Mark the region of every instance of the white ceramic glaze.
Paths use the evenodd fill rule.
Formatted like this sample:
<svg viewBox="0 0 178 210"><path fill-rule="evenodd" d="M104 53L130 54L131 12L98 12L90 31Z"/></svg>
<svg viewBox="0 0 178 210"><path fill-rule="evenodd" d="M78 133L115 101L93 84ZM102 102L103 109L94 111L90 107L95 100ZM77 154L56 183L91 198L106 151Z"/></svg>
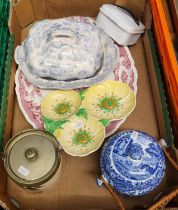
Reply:
<svg viewBox="0 0 178 210"><path fill-rule="evenodd" d="M122 8L120 8L114 5L108 4L104 4L100 9L100 11L96 19L96 24L100 27L113 39L119 44L124 46L131 45L135 44L138 40L141 35L144 31L145 27L139 20L135 21L129 12L126 11Z"/></svg>

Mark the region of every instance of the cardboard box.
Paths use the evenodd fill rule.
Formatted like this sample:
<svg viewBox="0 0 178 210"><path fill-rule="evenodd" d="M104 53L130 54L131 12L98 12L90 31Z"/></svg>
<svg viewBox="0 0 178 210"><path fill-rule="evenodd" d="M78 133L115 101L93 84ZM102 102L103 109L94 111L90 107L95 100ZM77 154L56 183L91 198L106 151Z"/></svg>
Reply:
<svg viewBox="0 0 178 210"><path fill-rule="evenodd" d="M113 199L108 191L104 188L99 188L96 184L96 177L100 176L99 165L100 149L98 151L86 157L81 158L73 157L63 153L63 167L61 181L52 191L38 194L32 194L20 188L7 177L3 165L2 161L0 161L0 169L1 173L0 186L0 193L7 195L11 198L15 199L19 204L21 209L56 210L66 210L64 209L79 210L92 209L113 210L118 209ZM158 139L166 137L166 130L158 84L156 79L149 40L147 31L144 36L139 40L137 44L129 48L134 59L136 67L138 71L138 83L137 104L136 108L119 130L136 129L144 131ZM104 3L115 3L116 0L70 0L66 1L62 0L22 0L12 4L11 15L9 23L11 31L15 37L15 44L14 48L26 37L30 24L37 20L48 18L56 18L77 15L96 17L100 6ZM13 60L11 71L8 106L8 114L6 122L5 141L8 141L10 137L25 129L32 128L25 119L19 108L17 99L14 93L14 78L17 66ZM164 192L177 182L175 170L167 163L166 175L158 188L152 192L144 196L134 198L126 197L122 197L125 206L127 210L136 209L140 210L144 207L146 209L153 204L160 193ZM131 9L145 24L148 30L151 24L151 15L149 6L145 0L136 1L132 0L117 0L116 3ZM170 151L176 157L177 153L175 149L171 146ZM178 202L174 201L173 205L178 209Z"/></svg>

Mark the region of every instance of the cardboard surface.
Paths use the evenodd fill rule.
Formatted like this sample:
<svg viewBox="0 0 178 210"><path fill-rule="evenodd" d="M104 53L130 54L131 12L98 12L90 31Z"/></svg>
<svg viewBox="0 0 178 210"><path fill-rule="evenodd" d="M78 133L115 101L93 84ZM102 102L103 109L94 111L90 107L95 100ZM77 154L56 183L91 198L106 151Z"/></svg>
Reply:
<svg viewBox="0 0 178 210"><path fill-rule="evenodd" d="M87 0L83 1L79 0L69 0L71 1L62 0L58 1L54 0L21 0L19 3L15 4L14 8L21 27L23 28L27 26L35 20L35 19L38 20L46 18L58 18L62 17L79 15L84 16L96 17L97 14L101 5L105 3L113 3L116 1L114 0Z"/></svg>
<svg viewBox="0 0 178 210"><path fill-rule="evenodd" d="M26 191L18 186L8 178L7 187L7 192L9 196L14 198L21 204L21 209L52 210L59 210L70 209L75 210L94 209L113 210L117 209L114 201L109 192L104 188L99 188L96 184L96 177L100 176L99 163L100 150L86 157L81 158L73 157L63 153L63 167L61 179L59 183L53 190L38 194L34 194ZM160 136L153 95L148 70L148 65L146 61L144 45L142 39L140 39L137 44L129 48L134 59L136 67L138 71L138 88L136 109L134 111L120 128L119 130L134 129L142 130L159 139ZM92 16L96 16L100 3L109 2L100 0L96 1L92 0L81 1L75 0L65 1L61 0L59 1L51 0L47 1L31 0L22 0L23 4L31 4L21 8L22 5L16 5L15 9L16 11L15 19L18 20L21 28L22 28L20 37L19 34L19 26L15 27L12 25L12 30L16 36L16 45L19 39L23 40L28 32L28 26L34 18L40 19L43 18L60 16L69 16L75 14L80 15L84 14ZM137 209L141 209L140 205L149 206L153 203L157 194L167 188L167 177L165 176L164 180L156 190L148 195L137 198L122 197L127 210L137 207ZM11 134L12 136L25 129L32 128L25 119L18 106L17 97L14 98L12 125L12 129ZM142 15L144 8L145 1L140 1L140 5L137 1L130 1L118 0L117 2L129 5L132 9L132 2L138 14ZM23 20L23 14L33 5L33 10L29 14L25 14L25 18ZM50 8L45 8L46 2L50 3ZM40 10L37 16L37 7ZM167 173L167 176L170 174L171 170ZM10 91L14 91L13 87Z"/></svg>
<svg viewBox="0 0 178 210"><path fill-rule="evenodd" d="M15 197L21 204L25 208L33 208L43 210L41 209L47 210L52 205L54 210L57 209L76 209L79 205L84 209L92 208L113 209L117 209L114 201L109 192L105 189L99 188L96 184L96 179L99 175L99 160L100 150L86 157L82 158L73 157L63 153L64 158L62 175L62 179L57 187L49 193L39 194L38 196L26 192L13 183L9 178L7 187L9 195ZM135 61L135 64L138 71L138 86L137 103L136 108L119 130L136 129L142 130L149 133L154 137L159 138L159 132L158 128L150 82L143 44L141 38L136 45L129 48ZM17 100L15 97L14 114L13 119L12 136L23 130L31 127L26 121L18 105ZM155 197L155 193L148 196L139 198L131 202L131 199L125 199L125 204L128 209L132 209L132 207L139 204L148 203ZM27 30L22 30L22 41L27 31ZM166 179L162 186L162 187L166 185Z"/></svg>

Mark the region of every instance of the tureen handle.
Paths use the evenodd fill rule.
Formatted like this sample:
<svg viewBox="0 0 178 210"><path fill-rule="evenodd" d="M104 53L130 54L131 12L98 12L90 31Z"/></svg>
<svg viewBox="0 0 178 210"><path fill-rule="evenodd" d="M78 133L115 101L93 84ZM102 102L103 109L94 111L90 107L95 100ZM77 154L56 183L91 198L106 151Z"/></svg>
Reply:
<svg viewBox="0 0 178 210"><path fill-rule="evenodd" d="M76 36L75 33L71 30L59 30L57 31L52 33L53 38L57 39L64 38L74 38L75 40Z"/></svg>
<svg viewBox="0 0 178 210"><path fill-rule="evenodd" d="M17 46L15 50L14 57L15 61L18 65L22 62L24 61L24 53L22 47L23 46Z"/></svg>

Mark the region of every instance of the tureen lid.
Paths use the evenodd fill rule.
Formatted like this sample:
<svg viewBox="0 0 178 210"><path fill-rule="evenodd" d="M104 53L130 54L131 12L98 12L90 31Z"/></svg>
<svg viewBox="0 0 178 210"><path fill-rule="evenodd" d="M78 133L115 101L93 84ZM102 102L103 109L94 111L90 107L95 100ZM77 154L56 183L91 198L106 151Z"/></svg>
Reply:
<svg viewBox="0 0 178 210"><path fill-rule="evenodd" d="M6 145L5 152L5 166L8 173L13 180L20 184L29 185L33 185L41 183L48 179L52 176L58 167L57 167L60 161L58 156L59 152L57 141L54 136L46 132L38 130L28 130L23 132L12 138L10 142Z"/></svg>
<svg viewBox="0 0 178 210"><path fill-rule="evenodd" d="M110 184L118 191L124 194L136 196L145 194L149 192L155 188L159 185L164 175L165 171L165 160L163 152L160 146L153 137L143 132L139 131L130 130L121 132L110 138L110 140L105 144L101 154L100 162L102 174L103 178Z"/></svg>
<svg viewBox="0 0 178 210"><path fill-rule="evenodd" d="M34 33L29 33L28 37L24 41L21 46L17 46L14 56L15 60L19 67L25 75L29 82L38 87L45 89L72 89L88 87L101 81L105 79L114 67L119 56L119 52L116 46L113 41L101 28L97 28L92 19L87 17L77 17L72 17L53 20L44 20L37 23L30 29ZM45 39L46 40L50 32L53 31L53 27L58 31L60 23L65 27L74 26L78 31L78 24L81 33L78 32L74 33L80 36L84 35L82 39L83 41L84 49L87 49L95 54L87 53L82 53L82 55L87 58L82 60L81 51L75 54L78 60L76 68L79 70L75 71L71 66L68 61L71 61L70 57L68 57L68 53L65 54L66 59L62 59L60 54L66 52L61 49L59 50L58 47L54 42L49 49L46 45ZM94 66L92 69L93 74L89 76L88 73L92 73L81 65L81 59L84 64L85 60L90 63L91 57L94 58L91 60L96 61L93 65L89 65L89 67ZM77 52L73 43L69 52L70 56L74 57L75 62L75 55L71 52L75 51ZM55 31L55 40L60 38L67 40L71 38L67 36L62 37L58 36ZM96 42L99 43L100 47L96 44L90 35L90 33L93 33L94 37L100 41ZM87 32L79 26L82 24L82 22L86 29L87 29L88 33L84 33ZM60 62L61 58L64 63L63 68L61 68L61 64ZM50 51L51 47L54 51L61 51L56 53ZM45 47L46 51L41 47L40 43ZM95 66L95 63L99 63L99 68ZM96 33L91 31L90 28L96 30ZM32 63L35 63L36 68L32 67ZM58 77L67 77L69 78L57 78ZM45 54L47 51L50 55ZM49 69L48 63L51 67ZM89 37L86 40L85 37ZM99 53L101 49L102 53ZM45 68L42 68L44 64ZM61 46L66 47L62 44ZM34 34L34 37L31 35ZM51 60L51 62L47 61ZM77 76L74 78L73 76Z"/></svg>

